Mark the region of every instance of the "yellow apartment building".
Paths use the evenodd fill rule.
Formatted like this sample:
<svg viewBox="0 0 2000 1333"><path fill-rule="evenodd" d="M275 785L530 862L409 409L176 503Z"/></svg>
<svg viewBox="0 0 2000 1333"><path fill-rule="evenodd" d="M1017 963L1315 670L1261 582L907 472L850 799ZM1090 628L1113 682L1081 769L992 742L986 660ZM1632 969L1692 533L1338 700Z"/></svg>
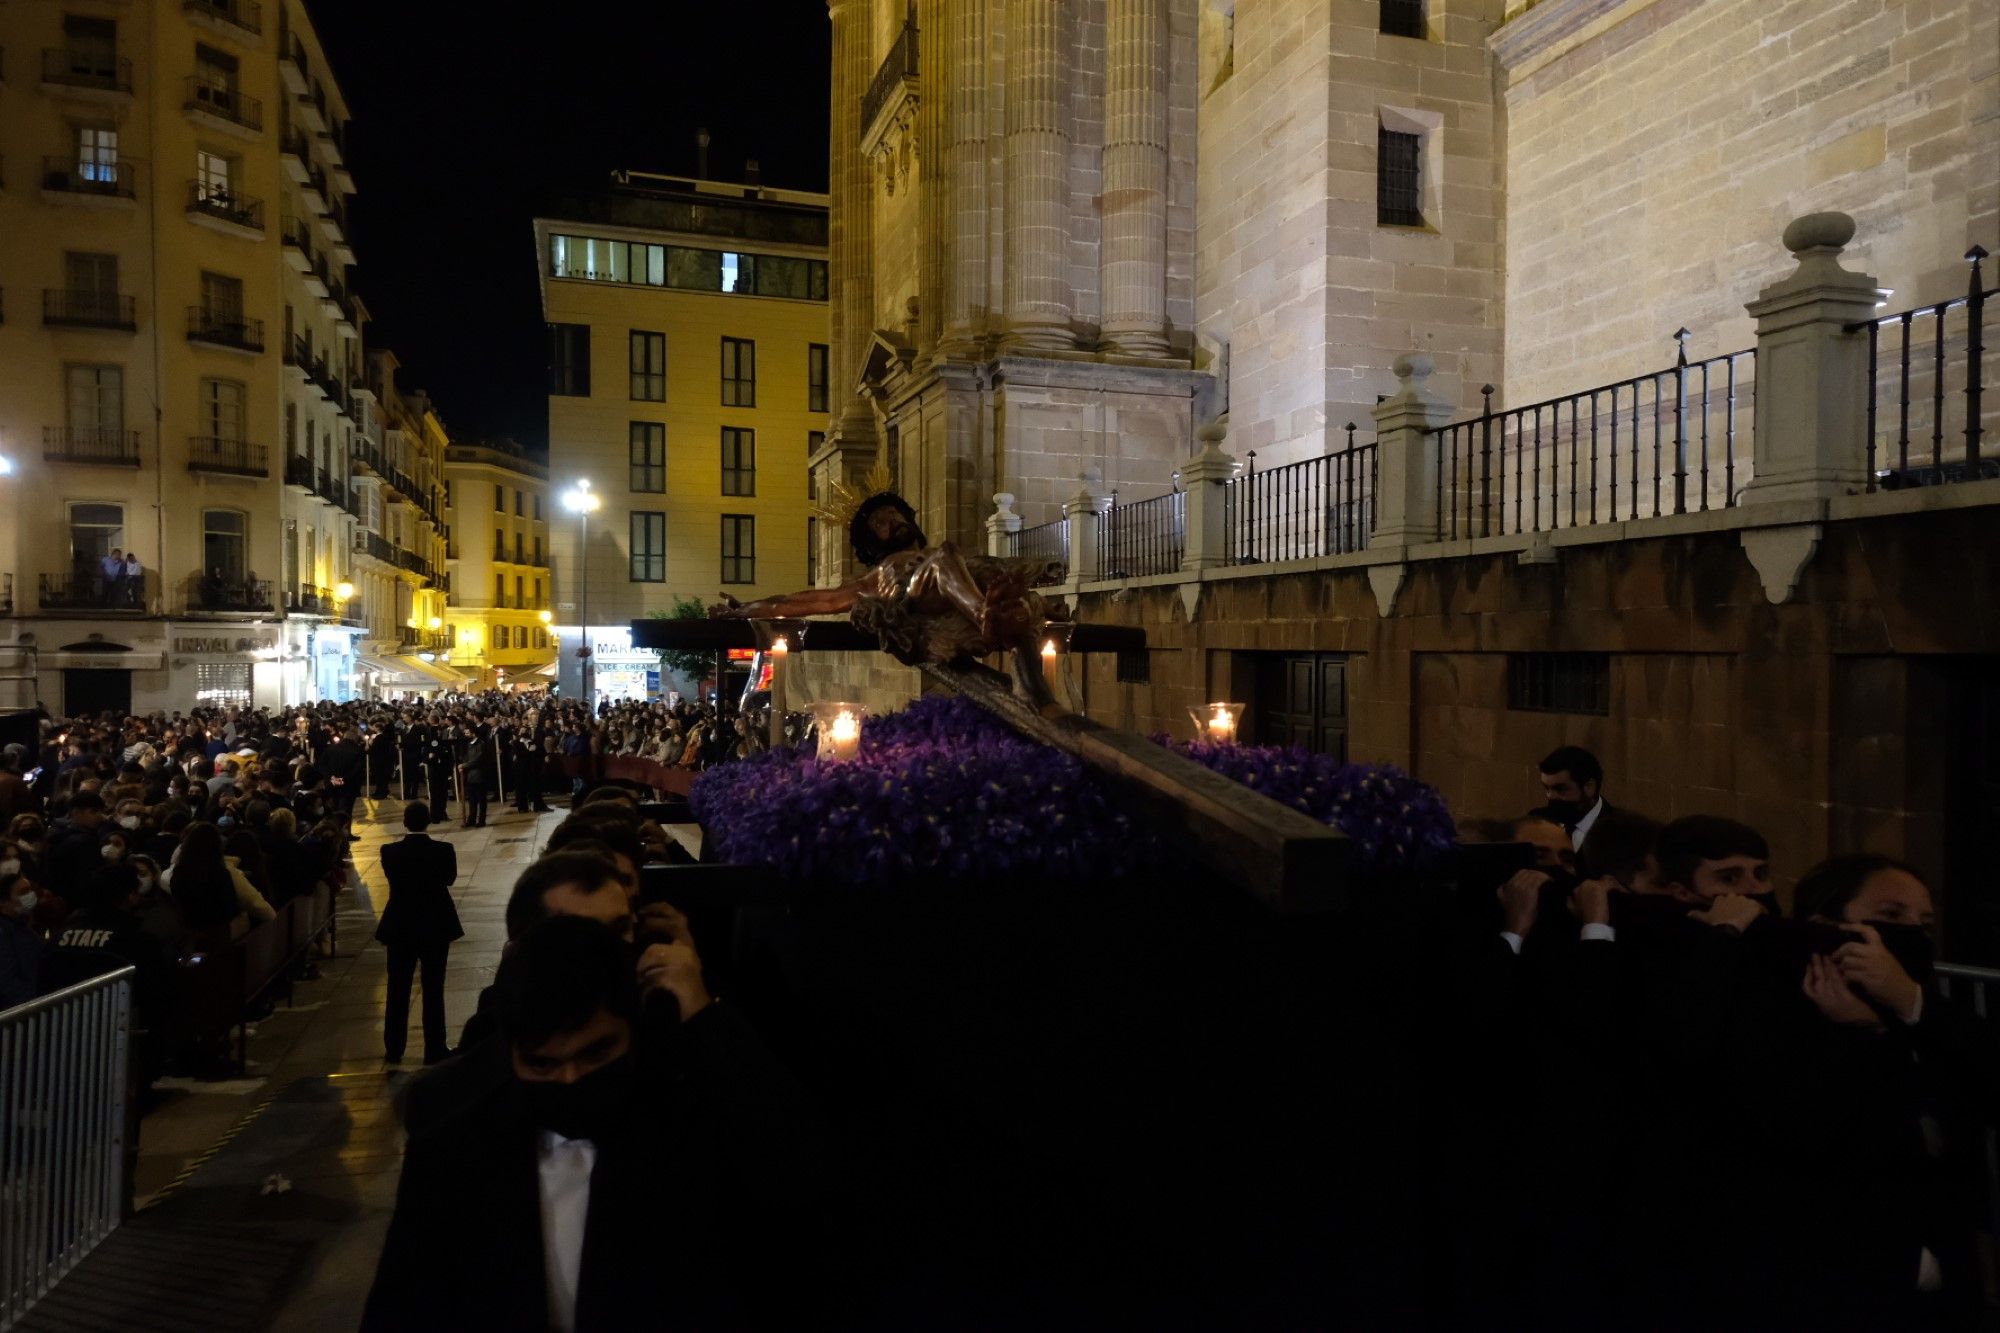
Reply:
<svg viewBox="0 0 2000 1333"><path fill-rule="evenodd" d="M449 665L473 679L478 688L544 689L551 681L556 653L551 628L547 467L507 441L488 444L451 443L445 456L446 520L450 535L449 564L452 592Z"/></svg>
<svg viewBox="0 0 2000 1333"><path fill-rule="evenodd" d="M642 692L651 654L630 654L629 621L670 609L677 599L753 598L813 583L807 460L823 442L828 401L827 209L825 195L623 171L604 193L571 201L533 223L549 343L550 526L557 635L564 641L560 678L566 694L581 689L578 656L586 605L601 694ZM586 482L600 507L585 516L572 511L564 497Z"/></svg>
<svg viewBox="0 0 2000 1333"><path fill-rule="evenodd" d="M349 465L370 397L358 374L365 312L349 290L347 110L300 0L72 0L0 7L0 459L0 704L42 703L55 712L347 698L355 687L354 644L373 608L353 593L361 498Z"/></svg>

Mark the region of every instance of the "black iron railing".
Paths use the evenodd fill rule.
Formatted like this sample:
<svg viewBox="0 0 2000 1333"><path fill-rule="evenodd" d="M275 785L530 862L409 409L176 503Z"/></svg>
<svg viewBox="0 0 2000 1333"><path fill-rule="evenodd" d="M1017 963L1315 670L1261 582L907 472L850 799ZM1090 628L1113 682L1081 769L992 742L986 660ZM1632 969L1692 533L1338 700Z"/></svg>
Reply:
<svg viewBox="0 0 2000 1333"><path fill-rule="evenodd" d="M1970 269L1967 295L1851 326L1849 331L1868 333L1871 368L1867 405L1867 490L1890 489L2000 476L2000 459L1988 455L1984 439L2000 429L2000 400L1988 405L1984 387L2000 374L2000 342L1986 327L1988 302L2000 289L1984 289L1983 263L1988 252L1976 246L1965 254Z"/></svg>
<svg viewBox="0 0 2000 1333"><path fill-rule="evenodd" d="M261 319L246 316L238 311L195 305L188 308L188 338L192 341L260 353L264 348L264 327Z"/></svg>
<svg viewBox="0 0 2000 1333"><path fill-rule="evenodd" d="M315 469L310 459L300 455L288 454L285 462L284 479L287 484L309 491L313 489Z"/></svg>
<svg viewBox="0 0 2000 1333"><path fill-rule="evenodd" d="M451 645L449 631L420 629L406 627L401 631L400 646L405 652L424 651L447 651Z"/></svg>
<svg viewBox="0 0 2000 1333"><path fill-rule="evenodd" d="M130 159L86 158L81 155L48 156L43 159L43 188L48 191L131 199L135 197L135 169Z"/></svg>
<svg viewBox="0 0 2000 1333"><path fill-rule="evenodd" d="M132 90L132 63L129 59L108 57L94 52L50 47L43 52L42 81L47 84L80 89L129 94Z"/></svg>
<svg viewBox="0 0 2000 1333"><path fill-rule="evenodd" d="M257 197L237 192L210 182L194 180L189 182L187 211L259 231L264 231L264 201Z"/></svg>
<svg viewBox="0 0 2000 1333"><path fill-rule="evenodd" d="M1342 451L1259 472L1254 450L1248 455L1246 473L1224 485L1225 561L1243 564L1308 559L1365 549L1374 527L1378 453L1374 444L1354 444L1354 423L1346 425L1347 443Z"/></svg>
<svg viewBox="0 0 2000 1333"><path fill-rule="evenodd" d="M262 445L210 436L190 436L189 441L189 470L208 471L261 477L268 476L268 449Z"/></svg>
<svg viewBox="0 0 2000 1333"><path fill-rule="evenodd" d="M140 462L139 431L112 427L44 426L43 431L45 459L53 461L80 462L135 466Z"/></svg>
<svg viewBox="0 0 2000 1333"><path fill-rule="evenodd" d="M107 573L93 569L74 571L68 574L42 574L39 579L38 601L41 609L90 609L120 611L143 611L148 603L146 582L149 571L142 571L135 577L111 577Z"/></svg>
<svg viewBox="0 0 2000 1333"><path fill-rule="evenodd" d="M1486 405L1480 416L1436 430L1437 502L1442 536L1449 539L1543 531L1730 507L1750 476L1755 358L1754 348L1687 363L1684 328L1675 335L1682 349L1674 367L1518 408L1493 411L1490 384L1482 389Z"/></svg>
<svg viewBox="0 0 2000 1333"><path fill-rule="evenodd" d="M1172 573L1180 569L1185 551L1185 494L1177 491L1131 504L1120 504L1114 495L1112 506L1098 518L1098 566L1094 576L1104 580Z"/></svg>
<svg viewBox="0 0 2000 1333"><path fill-rule="evenodd" d="M130 332L136 330L136 304L133 296L94 290L44 289L43 322L45 326L86 327L113 329Z"/></svg>
<svg viewBox="0 0 2000 1333"><path fill-rule="evenodd" d="M250 33L262 34L262 6L255 0L183 0L184 12L200 14L216 21L226 23Z"/></svg>
<svg viewBox="0 0 2000 1333"><path fill-rule="evenodd" d="M261 131L263 124L263 106L261 100L234 88L222 87L203 81L199 76L188 76L185 82L184 110L202 112L248 129Z"/></svg>
<svg viewBox="0 0 2000 1333"><path fill-rule="evenodd" d="M355 550L385 563L391 564L396 563L396 554L394 546L378 533L370 531L357 531L355 535Z"/></svg>
<svg viewBox="0 0 2000 1333"><path fill-rule="evenodd" d="M1064 517L1044 524L1023 528L1009 536L1009 555L1018 559L1059 564L1067 571L1070 563L1070 540L1068 519Z"/></svg>
<svg viewBox="0 0 2000 1333"><path fill-rule="evenodd" d="M874 76L862 102L861 125L865 132L897 87L906 79L915 79L918 71L918 30L914 22L906 21L895 42Z"/></svg>
<svg viewBox="0 0 2000 1333"><path fill-rule="evenodd" d="M0 614L12 614L14 610L13 585L14 577L12 573L0 574Z"/></svg>
<svg viewBox="0 0 2000 1333"><path fill-rule="evenodd" d="M187 610L199 612L270 612L274 610L271 581L213 573L195 578L187 602Z"/></svg>

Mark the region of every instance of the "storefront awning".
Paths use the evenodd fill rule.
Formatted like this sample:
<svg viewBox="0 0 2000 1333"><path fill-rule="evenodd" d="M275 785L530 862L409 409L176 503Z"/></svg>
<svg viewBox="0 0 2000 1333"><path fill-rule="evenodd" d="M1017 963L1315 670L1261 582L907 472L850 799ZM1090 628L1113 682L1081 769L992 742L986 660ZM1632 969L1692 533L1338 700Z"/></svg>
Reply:
<svg viewBox="0 0 2000 1333"><path fill-rule="evenodd" d="M442 663L425 661L417 655L397 655L390 660L406 665L405 670L415 675L416 681L414 688L427 689L447 688L455 690L462 689L468 684L470 677Z"/></svg>

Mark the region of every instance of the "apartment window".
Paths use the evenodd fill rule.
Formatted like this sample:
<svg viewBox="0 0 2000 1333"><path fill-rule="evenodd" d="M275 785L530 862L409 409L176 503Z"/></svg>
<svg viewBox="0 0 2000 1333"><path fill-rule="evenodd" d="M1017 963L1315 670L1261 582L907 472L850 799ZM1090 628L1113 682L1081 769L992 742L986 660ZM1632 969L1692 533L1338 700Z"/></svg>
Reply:
<svg viewBox="0 0 2000 1333"><path fill-rule="evenodd" d="M74 78L95 83L115 86L117 73L117 34L115 20L68 15L63 20L64 54L69 74Z"/></svg>
<svg viewBox="0 0 2000 1333"><path fill-rule="evenodd" d="M828 412L828 346L819 344L809 344L808 355L809 411Z"/></svg>
<svg viewBox="0 0 2000 1333"><path fill-rule="evenodd" d="M534 595L535 609L544 609L544 581L538 576L534 581Z"/></svg>
<svg viewBox="0 0 2000 1333"><path fill-rule="evenodd" d="M665 401L665 338L663 333L633 330L629 333L630 351L630 398L635 401Z"/></svg>
<svg viewBox="0 0 2000 1333"><path fill-rule="evenodd" d="M535 521L542 521L544 517L542 496L537 492L532 498L532 516Z"/></svg>
<svg viewBox="0 0 2000 1333"><path fill-rule="evenodd" d="M725 427L721 431L721 493L725 496L755 496L755 432L749 429Z"/></svg>
<svg viewBox="0 0 2000 1333"><path fill-rule="evenodd" d="M514 506L514 513L517 518L525 515L525 502L524 493L518 489L513 492Z"/></svg>
<svg viewBox="0 0 2000 1333"><path fill-rule="evenodd" d="M726 584L749 584L755 582L755 517L750 515L724 514L721 518L721 583Z"/></svg>
<svg viewBox="0 0 2000 1333"><path fill-rule="evenodd" d="M76 318L115 323L122 321L119 296L117 255L68 251L65 255L65 276L67 299Z"/></svg>
<svg viewBox="0 0 2000 1333"><path fill-rule="evenodd" d="M549 271L556 278L638 284L691 290L815 301L828 299L826 261L743 252L731 252L556 234L550 238ZM803 244L825 244L824 222L806 222L789 226L778 224L787 234L771 237Z"/></svg>
<svg viewBox="0 0 2000 1333"><path fill-rule="evenodd" d="M493 606L502 607L506 606L505 593L505 578L503 574L495 573L494 581Z"/></svg>
<svg viewBox="0 0 2000 1333"><path fill-rule="evenodd" d="M501 625L493 627L493 648L498 649L507 649L509 645L509 631L507 626Z"/></svg>
<svg viewBox="0 0 2000 1333"><path fill-rule="evenodd" d="M206 103L233 114L237 106L238 62L235 57L223 51L198 45L196 49L195 74L195 96L198 101Z"/></svg>
<svg viewBox="0 0 2000 1333"><path fill-rule="evenodd" d="M79 177L84 181L105 184L114 184L118 179L118 131L113 128L83 126L77 128L77 156Z"/></svg>
<svg viewBox="0 0 2000 1333"><path fill-rule="evenodd" d="M1422 145L1422 135L1379 127L1378 132L1378 225L1423 225L1419 168Z"/></svg>
<svg viewBox="0 0 2000 1333"><path fill-rule="evenodd" d="M1610 696L1610 655L1602 653L1510 653L1508 660L1508 684L1509 708L1519 711L1608 715Z"/></svg>
<svg viewBox="0 0 2000 1333"><path fill-rule="evenodd" d="M505 489L501 485L495 484L494 491L495 512L505 514Z"/></svg>
<svg viewBox="0 0 2000 1333"><path fill-rule="evenodd" d="M806 521L806 535L807 587L817 587L819 580L819 520L815 517L809 516Z"/></svg>
<svg viewBox="0 0 2000 1333"><path fill-rule="evenodd" d="M200 399L201 420L204 427L202 433L218 441L240 442L244 439L245 421L245 386L239 382L215 379L206 379L201 382Z"/></svg>
<svg viewBox="0 0 2000 1333"><path fill-rule="evenodd" d="M196 187L198 201L229 205L233 203L232 180L234 176L234 164L231 158L198 149Z"/></svg>
<svg viewBox="0 0 2000 1333"><path fill-rule="evenodd" d="M630 491L640 493L665 493L665 429L663 423L631 422L629 427Z"/></svg>
<svg viewBox="0 0 2000 1333"><path fill-rule="evenodd" d="M66 370L68 426L79 432L121 432L123 428L122 367L115 365L70 365Z"/></svg>
<svg viewBox="0 0 2000 1333"><path fill-rule="evenodd" d="M826 433L821 431L809 431L808 436L808 460L814 458L825 443Z"/></svg>
<svg viewBox="0 0 2000 1333"><path fill-rule="evenodd" d="M533 563L538 566L545 565L543 538L537 534L534 539L533 548L534 556Z"/></svg>
<svg viewBox="0 0 2000 1333"><path fill-rule="evenodd" d="M201 301L204 312L214 324L221 326L240 326L243 320L243 284L240 279L203 271L200 280Z"/></svg>
<svg viewBox="0 0 2000 1333"><path fill-rule="evenodd" d="M633 511L630 516L630 580L636 582L663 582L665 578L665 513L658 511Z"/></svg>
<svg viewBox="0 0 2000 1333"><path fill-rule="evenodd" d="M549 393L553 396L590 396L590 329L588 325L551 323L547 325L549 341Z"/></svg>
<svg viewBox="0 0 2000 1333"><path fill-rule="evenodd" d="M513 606L517 609L525 609L527 605L524 594L525 583L522 576L516 575L513 582Z"/></svg>
<svg viewBox="0 0 2000 1333"><path fill-rule="evenodd" d="M122 506L114 504L78 503L69 506L69 523L72 565L94 571L111 549L125 546Z"/></svg>
<svg viewBox="0 0 2000 1333"><path fill-rule="evenodd" d="M1423 0L1380 0L1379 31L1384 34L1416 38L1427 37Z"/></svg>
<svg viewBox="0 0 2000 1333"><path fill-rule="evenodd" d="M247 516L241 511L226 509L203 510L203 572L211 574L219 574L223 579L239 585L248 574L247 539Z"/></svg>
<svg viewBox="0 0 2000 1333"><path fill-rule="evenodd" d="M755 341L724 337L721 341L721 369L722 387L721 402L723 406L755 407Z"/></svg>

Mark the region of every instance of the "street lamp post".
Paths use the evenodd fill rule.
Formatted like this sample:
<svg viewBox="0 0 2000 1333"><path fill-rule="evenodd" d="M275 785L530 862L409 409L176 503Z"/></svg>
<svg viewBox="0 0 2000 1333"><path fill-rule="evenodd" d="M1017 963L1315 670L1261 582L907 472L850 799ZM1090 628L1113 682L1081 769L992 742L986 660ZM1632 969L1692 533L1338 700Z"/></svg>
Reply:
<svg viewBox="0 0 2000 1333"><path fill-rule="evenodd" d="M594 685L594 655L590 637L587 553L589 515L601 506L601 498L592 491L588 478L580 478L562 497L565 508L579 516L580 532L577 562L581 627L579 655L581 663L581 692L587 708L595 708Z"/></svg>

